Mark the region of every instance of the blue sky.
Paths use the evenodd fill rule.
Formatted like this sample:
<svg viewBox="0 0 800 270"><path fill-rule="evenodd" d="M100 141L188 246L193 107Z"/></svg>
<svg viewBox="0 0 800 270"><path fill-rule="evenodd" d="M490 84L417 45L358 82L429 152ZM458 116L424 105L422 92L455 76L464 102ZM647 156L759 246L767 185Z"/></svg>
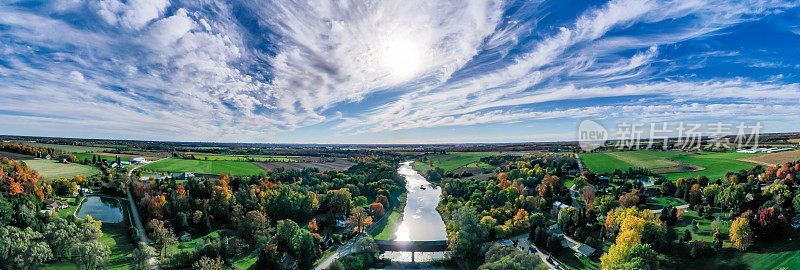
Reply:
<svg viewBox="0 0 800 270"><path fill-rule="evenodd" d="M582 119L594 119L611 128L621 122L763 122L765 132L799 131L800 105L800 3L793 1L620 0L616 1L257 1L77 0L11 1L0 4L0 134L152 140L293 143L403 143L504 142L574 140L576 127Z"/></svg>

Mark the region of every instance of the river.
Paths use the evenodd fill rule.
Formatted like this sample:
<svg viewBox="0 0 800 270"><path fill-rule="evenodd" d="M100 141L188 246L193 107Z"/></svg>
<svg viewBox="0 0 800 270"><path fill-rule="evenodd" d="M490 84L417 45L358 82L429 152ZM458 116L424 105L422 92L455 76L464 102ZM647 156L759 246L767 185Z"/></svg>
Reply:
<svg viewBox="0 0 800 270"><path fill-rule="evenodd" d="M406 180L407 198L402 220L395 233L395 241L430 241L447 240L445 225L440 215L436 209L442 192L440 188L433 186L421 175L410 166L413 161L402 162L397 172ZM417 252L415 261L422 262L445 259L444 252ZM382 258L386 258L397 262L411 262L411 252L390 252L383 253Z"/></svg>
<svg viewBox="0 0 800 270"><path fill-rule="evenodd" d="M446 234L445 225L441 217L436 208L440 200L441 192L441 188L433 186L421 175L411 167L412 161L402 162L398 172L406 180L407 198L402 222L399 226L395 235L397 241L415 241L446 240Z"/></svg>

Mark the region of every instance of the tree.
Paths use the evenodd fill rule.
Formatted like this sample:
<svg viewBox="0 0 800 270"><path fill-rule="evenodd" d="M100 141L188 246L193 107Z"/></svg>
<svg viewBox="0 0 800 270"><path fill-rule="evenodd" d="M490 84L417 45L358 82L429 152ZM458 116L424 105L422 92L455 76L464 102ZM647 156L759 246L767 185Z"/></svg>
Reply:
<svg viewBox="0 0 800 270"><path fill-rule="evenodd" d="M194 269L205 270L218 270L222 269L223 263L222 259L218 257L215 259L211 259L205 256L203 256L197 261L192 264L192 268Z"/></svg>
<svg viewBox="0 0 800 270"><path fill-rule="evenodd" d="M163 221L154 219L147 224L148 228L152 230L151 235L156 247L159 251L159 255L163 256L169 246L177 244L177 239L174 234L171 228L166 228Z"/></svg>
<svg viewBox="0 0 800 270"><path fill-rule="evenodd" d="M298 256L298 263L302 269L307 269L312 266L318 257L319 251L314 242L312 235L308 231L304 229L300 229L293 237L291 241L294 254Z"/></svg>
<svg viewBox="0 0 800 270"><path fill-rule="evenodd" d="M578 219L578 210L573 207L569 207L560 210L557 217L557 221L558 225L562 230L571 231L571 228L577 223Z"/></svg>
<svg viewBox="0 0 800 270"><path fill-rule="evenodd" d="M361 207L357 207L351 210L350 222L356 232L362 233L372 222L372 218L365 214Z"/></svg>
<svg viewBox="0 0 800 270"><path fill-rule="evenodd" d="M362 196L358 196L353 200L353 204L356 206L362 206L367 204L368 200L366 197Z"/></svg>
<svg viewBox="0 0 800 270"><path fill-rule="evenodd" d="M584 202L586 204L587 208L592 208L595 198L595 191L591 186L587 186L585 187L584 187L581 193L581 198Z"/></svg>
<svg viewBox="0 0 800 270"><path fill-rule="evenodd" d="M105 265L108 260L111 253L109 248L98 241L94 240L89 242L79 243L75 248L75 257L79 265L83 265L87 269L92 269L99 268Z"/></svg>
<svg viewBox="0 0 800 270"><path fill-rule="evenodd" d="M262 236L266 235L269 223L269 219L265 215L259 211L255 210L248 212L243 219L239 228L240 232L242 232L246 239L253 239L257 236Z"/></svg>
<svg viewBox="0 0 800 270"><path fill-rule="evenodd" d="M377 202L383 205L384 209L388 208L390 206L389 201L387 197L383 195L378 195L376 199L376 203Z"/></svg>
<svg viewBox="0 0 800 270"><path fill-rule="evenodd" d="M460 207L452 215L448 225L451 228L447 236L448 240L448 245L452 253L454 258L466 258L463 261L459 260L458 263L465 263L467 269L472 260L479 257L480 246L483 240L480 237L480 231L479 226L480 218L474 208L470 207Z"/></svg>
<svg viewBox="0 0 800 270"><path fill-rule="evenodd" d="M516 214L513 218L513 225L515 230L520 231L527 229L530 227L530 222L528 218L528 212L523 209L519 209Z"/></svg>
<svg viewBox="0 0 800 270"><path fill-rule="evenodd" d="M716 198L717 203L729 209L738 213L741 207L744 203L746 194L744 190L744 184L739 184L735 185L732 185L724 189Z"/></svg>
<svg viewBox="0 0 800 270"><path fill-rule="evenodd" d="M149 258L153 257L157 255L156 250L152 247L143 242L139 242L138 247L132 253L132 257L131 268L134 270L150 270L149 261L148 263Z"/></svg>
<svg viewBox="0 0 800 270"><path fill-rule="evenodd" d="M330 210L335 214L346 214L348 210L350 210L352 202L351 199L351 194L349 190L344 188L337 190L333 191L329 191L327 195L329 203Z"/></svg>
<svg viewBox="0 0 800 270"><path fill-rule="evenodd" d="M277 222L276 229L276 233L274 238L278 245L284 248L290 248L292 239L296 233L300 230L299 226L294 221L286 219L288 220L281 220Z"/></svg>
<svg viewBox="0 0 800 270"><path fill-rule="evenodd" d="M382 217L385 213L385 211L383 206L381 203L375 202L370 205L370 211L373 216L377 218L378 217Z"/></svg>
<svg viewBox="0 0 800 270"><path fill-rule="evenodd" d="M749 219L742 217L740 217L732 222L730 231L729 238L733 246L738 249L743 250L747 250L753 243L753 234Z"/></svg>
<svg viewBox="0 0 800 270"><path fill-rule="evenodd" d="M639 201L639 197L633 192L626 192L621 195L619 199L619 204L624 207L627 208L637 205Z"/></svg>
<svg viewBox="0 0 800 270"><path fill-rule="evenodd" d="M717 195L721 193L722 189L721 185L713 184L706 186L703 190L703 194L707 200L709 204L714 205Z"/></svg>

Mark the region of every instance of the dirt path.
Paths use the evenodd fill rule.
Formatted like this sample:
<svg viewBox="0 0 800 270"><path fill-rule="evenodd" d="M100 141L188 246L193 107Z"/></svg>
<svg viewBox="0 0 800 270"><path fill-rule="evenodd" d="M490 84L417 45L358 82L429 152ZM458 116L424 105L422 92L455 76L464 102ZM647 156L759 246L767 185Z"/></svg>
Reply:
<svg viewBox="0 0 800 270"><path fill-rule="evenodd" d="M137 230L140 241L145 243L151 247L153 242L148 238L140 217L129 186L127 190L127 196L129 204L129 208L132 215L135 226ZM156 257L149 257L148 262L151 269L161 270L160 266ZM130 179L132 172L147 164L139 164L129 170L127 175ZM160 159L154 162L160 161L164 159Z"/></svg>

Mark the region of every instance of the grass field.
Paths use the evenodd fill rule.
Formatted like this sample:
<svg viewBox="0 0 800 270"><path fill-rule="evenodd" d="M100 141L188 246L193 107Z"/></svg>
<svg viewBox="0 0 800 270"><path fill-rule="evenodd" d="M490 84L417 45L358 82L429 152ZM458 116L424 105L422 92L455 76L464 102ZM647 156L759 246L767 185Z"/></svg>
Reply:
<svg viewBox="0 0 800 270"><path fill-rule="evenodd" d="M696 177L704 175L713 180L724 177L727 172L753 168L754 164L737 160L742 157L753 156L758 154L736 153L691 153L671 151L628 151L626 152L608 152L581 154L580 156L584 164L591 171L597 173L609 173L617 169L626 170L631 167L643 167L657 173L662 172L661 175L673 181L679 178ZM683 170L683 172L670 172Z"/></svg>
<svg viewBox="0 0 800 270"><path fill-rule="evenodd" d="M400 214L396 212L392 212L389 217L385 219L372 231L371 235L373 239L380 240L390 240L394 237L394 233L396 228L399 224Z"/></svg>
<svg viewBox="0 0 800 270"><path fill-rule="evenodd" d="M645 208L648 209L655 210L659 210L668 205L677 206L681 205L686 204L686 202L680 199L672 197L656 197L652 198L647 198L647 202Z"/></svg>
<svg viewBox="0 0 800 270"><path fill-rule="evenodd" d="M80 153L90 153L108 151L112 150L115 148L101 147L82 146L70 145L51 144L41 143L30 143L26 142L22 144L34 146L45 147L52 148L58 151L71 153L75 152Z"/></svg>
<svg viewBox="0 0 800 270"><path fill-rule="evenodd" d="M104 160L112 162L116 161L116 156L99 155L88 153L74 153L74 154L79 161L83 161L84 159L88 159L89 161L93 160L93 157L96 157L97 160ZM120 156L121 161L128 161L131 159L128 157Z"/></svg>
<svg viewBox="0 0 800 270"><path fill-rule="evenodd" d="M36 159L32 160L26 160L24 161L28 166L37 171L42 178L47 179L70 178L74 177L76 175L90 176L100 174L100 170L92 166L72 163L60 163L54 160L40 159Z"/></svg>
<svg viewBox="0 0 800 270"><path fill-rule="evenodd" d="M230 161L217 161L191 160L171 158L148 164L143 167L145 169L158 170L170 172L188 172L206 174L217 174L226 173L234 175L254 175L265 171L248 162Z"/></svg>
<svg viewBox="0 0 800 270"><path fill-rule="evenodd" d="M481 158L500 154L497 152L450 152L443 155L430 155L427 162L414 162L414 169L422 173L426 172L431 169L429 162L432 162L433 167L439 167L446 171L452 171L468 164L478 162Z"/></svg>

